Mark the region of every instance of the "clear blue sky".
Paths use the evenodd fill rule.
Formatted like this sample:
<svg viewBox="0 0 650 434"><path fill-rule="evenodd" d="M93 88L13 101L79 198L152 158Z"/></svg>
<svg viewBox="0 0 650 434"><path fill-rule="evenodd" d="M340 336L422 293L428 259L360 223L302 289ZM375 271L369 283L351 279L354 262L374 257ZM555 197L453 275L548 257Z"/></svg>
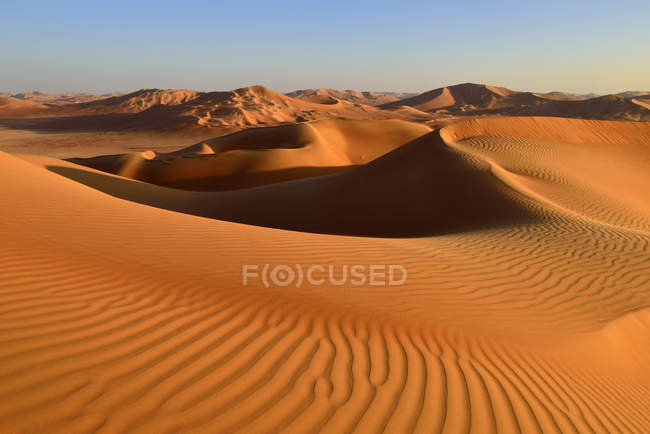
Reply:
<svg viewBox="0 0 650 434"><path fill-rule="evenodd" d="M14 92L36 90L47 92L78 91L96 92L129 91L145 87L223 90L259 83L281 92L313 86L365 90L420 91L463 82L489 83L519 90L610 93L626 90L650 90L650 1L567 1L367 1L359 0L337 1L126 1L26 1L0 0L0 91Z"/></svg>

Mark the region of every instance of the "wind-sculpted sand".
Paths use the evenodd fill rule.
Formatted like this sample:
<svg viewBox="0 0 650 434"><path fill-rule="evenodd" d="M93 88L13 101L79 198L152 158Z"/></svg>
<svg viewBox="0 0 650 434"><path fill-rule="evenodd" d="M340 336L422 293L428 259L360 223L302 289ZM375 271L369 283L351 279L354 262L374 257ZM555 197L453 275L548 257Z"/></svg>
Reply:
<svg viewBox="0 0 650 434"><path fill-rule="evenodd" d="M171 153L140 152L83 159L72 159L73 162L130 178L166 186L194 190L205 190L212 191L255 186L311 176L341 172L370 161L430 131L429 126L397 120L370 121L366 120L327 119L319 121L274 127L251 129L207 140Z"/></svg>
<svg viewBox="0 0 650 434"><path fill-rule="evenodd" d="M343 138L309 142L312 150L331 146L346 171L226 191L189 191L152 184L49 157L0 154L0 431L35 432L433 432L646 432L650 423L650 123L519 117L468 120L436 130L410 131L372 147L372 140L355 148L353 138L382 136L382 131L336 128ZM339 274L345 265L399 264L409 272L403 286L309 285L265 286L259 278L242 285L242 266L332 264ZM199 159L224 150L210 141L194 148ZM284 144L257 162L271 168L277 152L301 151ZM183 169L183 151L169 161L170 170ZM350 155L360 149L373 158L353 160ZM233 149L251 150L250 143L232 143ZM321 129L316 122L301 128ZM155 162L156 153L141 156Z"/></svg>

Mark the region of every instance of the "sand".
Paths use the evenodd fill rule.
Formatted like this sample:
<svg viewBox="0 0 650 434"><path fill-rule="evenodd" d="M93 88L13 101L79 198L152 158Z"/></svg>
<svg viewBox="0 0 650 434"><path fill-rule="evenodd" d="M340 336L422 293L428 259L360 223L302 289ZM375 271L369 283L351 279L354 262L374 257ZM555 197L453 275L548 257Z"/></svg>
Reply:
<svg viewBox="0 0 650 434"><path fill-rule="evenodd" d="M289 124L326 118L372 119L430 120L432 116L422 113L415 114L407 110L386 110L341 99L329 98L315 101L293 98L276 92L263 86L255 85L228 91L205 92L183 89L143 89L128 94L71 104L45 104L10 97L0 99L0 123L12 128L52 132L71 131L118 131L195 132L199 130L210 131L214 136L251 127Z"/></svg>
<svg viewBox="0 0 650 434"><path fill-rule="evenodd" d="M257 186L330 173L339 173L369 162L430 131L425 125L397 120L368 120L327 119L318 121L273 127L255 128L202 141L193 145L170 153L138 152L85 159L72 159L73 162L130 178L160 185L189 190L226 190Z"/></svg>
<svg viewBox="0 0 650 434"><path fill-rule="evenodd" d="M0 431L17 432L439 432L645 432L650 424L650 247L649 159L650 123L519 117L470 120L434 130L411 131L402 124L401 140L385 140L375 160L353 160L351 151L368 148L386 124L329 125L330 135L313 146L338 149L342 164L356 163L344 172L230 191L188 191L150 184L47 156L0 154ZM404 286L296 285L265 287L258 278L242 286L243 264L400 264L409 271ZM230 145L251 148L246 138L269 137L266 130L228 138ZM179 158L190 149L202 158L215 151L219 140L180 151ZM304 128L323 131L324 125L310 122ZM140 154L144 160L157 158L154 152Z"/></svg>
<svg viewBox="0 0 650 434"><path fill-rule="evenodd" d="M0 128L56 135L76 133L167 135L188 136L198 140L253 128L288 125L326 119L373 120L399 120L419 123L434 128L462 120L495 115L522 116L554 116L587 119L650 121L650 106L647 92L624 92L616 95L594 96L578 96L556 92L545 94L517 91L497 86L469 83L434 89L418 94L387 92L361 92L352 90L308 89L282 94L260 85L249 86L228 91L203 92L185 89L143 89L130 93L111 96L67 94L57 95L30 93L0 96ZM4 134L0 130L0 150L11 151L3 143ZM39 150L38 154L51 155Z"/></svg>
<svg viewBox="0 0 650 434"><path fill-rule="evenodd" d="M84 103L120 95L120 93L114 92L115 93L103 94L81 93L68 92L61 94L54 94L44 93L36 91L28 92L5 95L18 99L53 105L60 105Z"/></svg>
<svg viewBox="0 0 650 434"><path fill-rule="evenodd" d="M465 83L436 89L408 98L382 104L379 108L390 109L406 106L431 115L450 114L463 117L505 114L512 116L557 116L587 119L627 120L642 121L650 121L650 112L647 107L632 99L629 93L591 97L580 97L573 95L555 92L548 94L515 91L502 87L470 83Z"/></svg>
<svg viewBox="0 0 650 434"><path fill-rule="evenodd" d="M200 132L196 134L185 132L178 134L164 134L149 132L108 131L104 132L88 131L72 131L50 132L32 131L28 129L14 129L3 127L0 120L0 151L12 154L21 153L40 155L45 155L57 158L72 158L76 157L87 158L108 155L114 155L151 150L160 153L168 153L182 149L204 139L212 138L213 134L209 132Z"/></svg>
<svg viewBox="0 0 650 434"><path fill-rule="evenodd" d="M340 90L323 88L317 89L307 89L299 90L287 93L286 95L295 98L313 102L334 104L339 100L349 101L353 103L374 106L385 104L414 96L414 93L394 92L375 92L348 90Z"/></svg>

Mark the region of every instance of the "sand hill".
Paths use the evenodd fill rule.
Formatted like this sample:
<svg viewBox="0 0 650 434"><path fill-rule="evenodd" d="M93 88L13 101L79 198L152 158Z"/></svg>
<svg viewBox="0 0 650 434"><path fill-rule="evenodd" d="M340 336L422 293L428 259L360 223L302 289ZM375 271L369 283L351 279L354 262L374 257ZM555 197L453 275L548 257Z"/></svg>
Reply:
<svg viewBox="0 0 650 434"><path fill-rule="evenodd" d="M599 95L593 95L591 96L565 92L553 91L554 92L540 93L535 93L536 96L544 98L559 100L582 100L591 98Z"/></svg>
<svg viewBox="0 0 650 434"><path fill-rule="evenodd" d="M299 90L287 93L286 95L295 98L319 103L326 102L334 103L335 100L342 100L354 103L372 106L376 106L415 96L415 94L411 93L383 92L373 92L350 90L339 90L323 88L317 89L309 89Z"/></svg>
<svg viewBox="0 0 650 434"><path fill-rule="evenodd" d="M621 97L628 98L650 98L650 92L646 91L626 91L616 94L616 95Z"/></svg>
<svg viewBox="0 0 650 434"><path fill-rule="evenodd" d="M348 171L230 191L192 191L163 187L48 157L0 155L0 289L0 428L10 432L381 432L644 432L650 424L650 354L647 343L650 332L650 178L650 123L519 117L468 120L431 131L418 131L404 123L313 122L288 130L263 129L211 141L180 151L174 158L202 158L235 146L239 150L269 149L268 166L286 150L316 154L328 148L342 161L358 164ZM337 284L265 286L259 278L242 285L242 264L332 264L339 278L344 264L400 264L409 271L403 286ZM389 125L402 132L373 149ZM169 170L182 172L185 166L172 159ZM149 152L140 158L155 161L157 155Z"/></svg>
<svg viewBox="0 0 650 434"><path fill-rule="evenodd" d="M27 99L3 98L4 104L0 104L0 125L15 130L64 133L85 132L141 132L175 134L205 138L253 127L284 125L321 119L337 118L363 120L397 119L422 123L430 127L441 126L461 119L492 115L521 116L558 116L590 119L648 121L650 117L647 98L640 92L634 92L635 99L612 95L592 98L574 98L514 91L501 87L467 83L437 89L406 98L404 94L378 93L321 89L297 91L284 95L261 86L251 86L224 92L202 92L178 89L143 89L132 93L79 103L57 104L41 104Z"/></svg>
<svg viewBox="0 0 650 434"><path fill-rule="evenodd" d="M341 100L310 102L283 95L261 86L252 86L225 92L200 92L189 90L171 90L145 89L128 94L84 103L49 107L45 113L40 109L33 114L49 117L29 125L33 129L60 131L85 129L122 131L127 130L153 130L160 131L179 130L214 129L223 131L239 129L252 126L277 125L327 118L368 119L392 119L416 120L427 114L414 114L408 110L386 111ZM8 118L16 116L16 112L6 112L0 106L0 117ZM23 112L20 117L28 117L29 113ZM22 126L18 122L15 127Z"/></svg>
<svg viewBox="0 0 650 434"><path fill-rule="evenodd" d="M40 113L48 108L43 104L31 101L18 99L8 96L2 96L0 99L0 113L6 117L18 117Z"/></svg>
<svg viewBox="0 0 650 434"><path fill-rule="evenodd" d="M650 120L650 112L645 106L638 104L633 100L614 95L608 95L577 101L553 101L532 107L528 107L518 110L523 114L562 116L574 117L588 119L599 119L636 120L646 121Z"/></svg>
<svg viewBox="0 0 650 434"><path fill-rule="evenodd" d="M41 103L56 105L75 104L93 101L107 98L119 95L119 93L105 94L99 94L77 93L71 92L60 94L51 94L34 91L30 92L18 93L11 95L13 98Z"/></svg>
<svg viewBox="0 0 650 434"><path fill-rule="evenodd" d="M424 112L435 113L449 113L466 116L479 116L489 114L499 114L515 116L562 116L589 119L650 120L650 112L647 108L621 96L612 95L583 99L566 98L555 95L542 95L529 92L520 92L493 86L466 83L458 85L435 89L410 98L382 105L381 108L393 108L401 106L408 106Z"/></svg>
<svg viewBox="0 0 650 434"><path fill-rule="evenodd" d="M360 121L337 119L328 119L284 126L250 129L204 141L192 146L170 153L137 152L129 154L70 160L76 163L123 176L156 184L185 189L214 191L253 186L330 173L338 173L368 162L430 131L429 127L419 124L396 120L373 121L369 120Z"/></svg>
<svg viewBox="0 0 650 434"><path fill-rule="evenodd" d="M467 83L432 90L410 98L384 105L384 107L395 107L401 105L409 106L426 112L455 107L461 109L466 106L470 106L473 108L496 108L499 103L513 94L513 92L507 89L490 86Z"/></svg>

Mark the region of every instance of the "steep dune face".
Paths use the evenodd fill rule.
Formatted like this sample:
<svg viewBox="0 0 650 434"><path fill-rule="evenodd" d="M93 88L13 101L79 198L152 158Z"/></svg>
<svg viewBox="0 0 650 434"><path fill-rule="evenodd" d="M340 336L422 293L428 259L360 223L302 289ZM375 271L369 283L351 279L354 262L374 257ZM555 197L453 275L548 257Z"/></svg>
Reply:
<svg viewBox="0 0 650 434"><path fill-rule="evenodd" d="M501 184L488 173L489 166L447 148L437 132L432 132L366 165L344 174L308 179L215 196L202 210L203 214L223 219L257 225L312 232L380 236L435 235L503 225L518 221L534 220L535 216L527 210L523 198L503 188Z"/></svg>
<svg viewBox="0 0 650 434"><path fill-rule="evenodd" d="M644 432L650 424L650 353L648 349L650 294L650 234L633 214L642 210L631 192L621 191L622 206L607 202L610 181L625 190L647 173L648 124L511 117L463 122L423 136L348 173L232 192L190 192L152 185L46 157L13 157L0 153L0 330L0 428L10 431L199 432L547 432ZM318 285L265 286L259 277L242 283L242 264L268 264L332 265L339 281L345 264L381 265L398 264L408 270L408 280L401 286L337 284L326 279ZM316 213L298 208L319 207L321 228L372 226L377 228L418 227L420 212L447 231L434 237L388 238L322 235L232 223L209 218L237 201L245 208L227 212L253 219L251 200L260 216L298 229L306 221L315 226ZM350 197L363 202L367 210L361 217L344 213L354 209ZM307 188L318 200L301 195ZM600 158L611 159L609 167L600 164Z"/></svg>
<svg viewBox="0 0 650 434"><path fill-rule="evenodd" d="M147 158L140 153L71 160L76 163L130 178L172 187L195 190L215 191L255 186L312 176L345 171L357 165L364 164L430 131L427 126L401 121L360 121L336 119L276 127L251 129L228 135L217 137L169 154L160 154Z"/></svg>

